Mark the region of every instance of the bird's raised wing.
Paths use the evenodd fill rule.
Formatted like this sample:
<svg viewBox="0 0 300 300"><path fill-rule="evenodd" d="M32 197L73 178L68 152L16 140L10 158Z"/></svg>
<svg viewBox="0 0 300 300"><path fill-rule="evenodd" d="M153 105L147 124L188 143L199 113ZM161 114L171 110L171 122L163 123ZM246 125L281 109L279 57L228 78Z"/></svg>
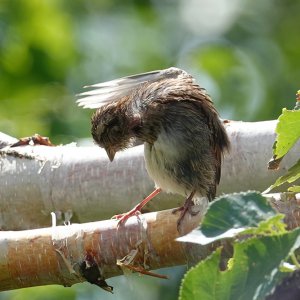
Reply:
<svg viewBox="0 0 300 300"><path fill-rule="evenodd" d="M177 68L172 67L167 69L148 72L121 78L106 82L87 86L84 88L91 88L91 91L84 92L78 95L80 98L76 101L78 105L84 108L92 108L90 109L98 108L110 102L116 101L125 96L129 95L137 88L142 84L148 82L153 82L169 78L176 78L180 76L184 76L189 75L184 71Z"/></svg>

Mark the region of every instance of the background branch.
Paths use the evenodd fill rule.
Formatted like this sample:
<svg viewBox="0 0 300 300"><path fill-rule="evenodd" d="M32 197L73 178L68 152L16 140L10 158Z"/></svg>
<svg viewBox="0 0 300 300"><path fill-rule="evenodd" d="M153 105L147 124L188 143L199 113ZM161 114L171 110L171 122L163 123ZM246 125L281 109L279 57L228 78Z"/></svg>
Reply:
<svg viewBox="0 0 300 300"><path fill-rule="evenodd" d="M153 184L144 167L143 146L138 146L117 154L116 159L113 163L109 162L104 151L98 147L77 147L72 145L54 147L38 146L25 146L14 148L5 147L0 150L0 229L5 230L17 230L51 226L50 212L55 212L61 221L71 219L72 223L82 223L109 218L115 214L126 211L136 204L153 189ZM230 121L226 126L232 145L231 153L225 156L222 172L222 177L218 193L226 193L244 191L251 189L262 191L272 183L279 175L284 174L289 167L297 160L300 150L299 142L282 161L279 171L269 171L266 164L272 155L272 146L274 141L276 121L254 122L254 123ZM147 206L144 212L161 210L182 205L183 198L175 195L162 193ZM8 143L11 138L6 136Z"/></svg>

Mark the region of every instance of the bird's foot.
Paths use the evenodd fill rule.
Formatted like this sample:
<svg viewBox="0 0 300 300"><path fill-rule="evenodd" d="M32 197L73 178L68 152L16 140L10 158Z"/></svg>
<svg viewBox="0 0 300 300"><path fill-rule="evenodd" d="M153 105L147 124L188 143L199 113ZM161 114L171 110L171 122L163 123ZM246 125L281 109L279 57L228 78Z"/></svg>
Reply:
<svg viewBox="0 0 300 300"><path fill-rule="evenodd" d="M156 188L151 194L144 199L132 209L126 213L116 215L111 218L114 219L118 220L118 227L122 224L123 224L132 216L136 216L140 214L141 214L141 209L154 197L161 191L161 188Z"/></svg>
<svg viewBox="0 0 300 300"><path fill-rule="evenodd" d="M184 205L178 208L173 209L172 213L175 214L178 212L180 212L180 215L177 221L177 229L179 230L181 224L187 212L188 210L189 212L189 206L184 204Z"/></svg>
<svg viewBox="0 0 300 300"><path fill-rule="evenodd" d="M194 213L192 207L194 206L193 197L195 193L196 192L192 192L188 198L187 198L185 202L181 207L173 209L172 212L174 214L178 212L180 212L180 215L178 220L177 221L177 230L179 231L180 226L187 212L188 212L192 215L196 215L198 213Z"/></svg>
<svg viewBox="0 0 300 300"><path fill-rule="evenodd" d="M134 208L129 211L125 213L119 214L113 216L112 219L114 219L118 221L118 227L123 224L125 224L128 219L133 216L137 216L137 215L141 214L140 208L137 206L134 207Z"/></svg>

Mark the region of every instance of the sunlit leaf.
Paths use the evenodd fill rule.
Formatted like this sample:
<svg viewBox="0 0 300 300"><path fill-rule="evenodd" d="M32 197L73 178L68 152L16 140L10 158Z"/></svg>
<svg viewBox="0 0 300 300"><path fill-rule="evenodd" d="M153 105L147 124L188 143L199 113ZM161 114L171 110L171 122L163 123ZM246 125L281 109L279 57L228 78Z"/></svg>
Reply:
<svg viewBox="0 0 300 300"><path fill-rule="evenodd" d="M293 187L289 187L288 190L288 191L298 193L300 193L300 186L291 186Z"/></svg>
<svg viewBox="0 0 300 300"><path fill-rule="evenodd" d="M294 231L275 236L266 236L258 238L257 237L249 239L241 243L234 243L233 257L230 261L230 268L224 271L220 271L219 266L221 258L221 253L220 248L216 251L208 258L204 261L200 262L197 266L188 271L183 280L180 291L180 300L194 300L198 299L213 300L235 299L236 300L253 300L264 299L274 289L276 285L286 274L279 272L283 262L294 250L300 246L299 228Z"/></svg>
<svg viewBox="0 0 300 300"><path fill-rule="evenodd" d="M238 193L226 195L220 197L211 203L204 218L200 228L194 230L187 235L179 238L178 240L184 242L190 242L202 244L207 244L219 239L232 237L251 227L257 227L261 221L265 221L277 215L275 211L261 194L257 192L248 192L246 193Z"/></svg>
<svg viewBox="0 0 300 300"><path fill-rule="evenodd" d="M300 160L298 160L298 161L295 165L291 167L285 175L281 176L276 180L274 184L269 187L265 192L266 193L267 193L274 188L281 185L286 182L291 183L295 181L299 178L300 178Z"/></svg>
<svg viewBox="0 0 300 300"><path fill-rule="evenodd" d="M279 120L276 129L277 136L275 145L274 154L277 159L283 156L290 150L300 137L300 112L298 109L297 111L293 110L288 110L284 108L278 120Z"/></svg>
<svg viewBox="0 0 300 300"><path fill-rule="evenodd" d="M286 225L283 220L284 220L284 214L278 214L274 216L265 221L260 222L257 227L253 227L245 230L240 234L246 235L250 235L248 234L255 235L264 235L281 234L286 232Z"/></svg>

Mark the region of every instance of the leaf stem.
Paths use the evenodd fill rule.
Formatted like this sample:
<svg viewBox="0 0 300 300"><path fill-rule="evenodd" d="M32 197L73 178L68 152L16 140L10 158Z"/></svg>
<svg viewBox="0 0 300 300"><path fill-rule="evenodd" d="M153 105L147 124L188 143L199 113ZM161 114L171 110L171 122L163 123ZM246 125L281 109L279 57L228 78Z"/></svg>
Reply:
<svg viewBox="0 0 300 300"><path fill-rule="evenodd" d="M291 259L294 264L297 268L298 269L300 269L300 265L298 261L294 252L293 252L290 257L291 257Z"/></svg>

